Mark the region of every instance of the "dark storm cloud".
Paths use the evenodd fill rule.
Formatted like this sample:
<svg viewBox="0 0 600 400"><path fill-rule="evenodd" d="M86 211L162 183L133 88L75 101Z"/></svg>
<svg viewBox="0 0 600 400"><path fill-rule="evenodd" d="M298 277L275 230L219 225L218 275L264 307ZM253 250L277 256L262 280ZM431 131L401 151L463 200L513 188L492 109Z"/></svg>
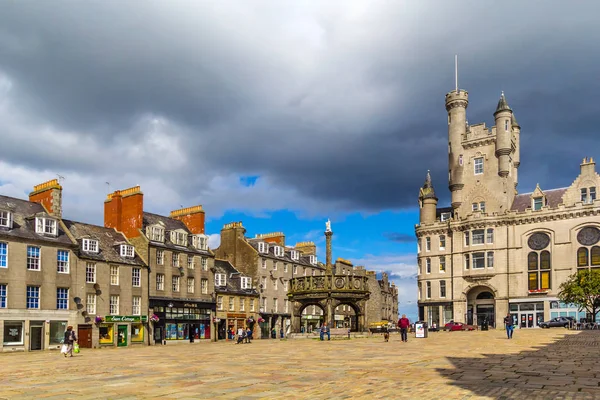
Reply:
<svg viewBox="0 0 600 400"><path fill-rule="evenodd" d="M208 178L221 173L267 177L274 186L292 188L309 199L337 204L349 209L373 210L416 206L416 197L428 168L441 203L447 202L447 139L444 94L454 88L453 54L460 54L460 87L469 90L468 122L493 124L493 112L502 89L522 126L520 187L529 189L539 181L543 188L569 185L577 173L580 159L597 146L594 134L599 124L596 98L600 84L595 75L600 56L595 41L600 35L599 4L595 2L504 1L501 11L485 2L374 2L368 7L362 2L307 2L283 7L276 2L153 2L11 2L3 4L0 16L0 70L12 80L11 98L25 120L76 134L73 146L81 149L83 137L90 138L99 153L147 141L147 131L136 126L141 116L152 115L171 121L170 140L180 142L180 159L189 163L175 177L166 169L162 177L184 195L199 195ZM55 165L59 153L39 156L14 140L26 129L22 126L0 126L1 138L12 137L7 162L44 168ZM82 154L62 161L65 169L94 172L107 167ZM133 169L149 168L148 160L142 159ZM115 165L129 165L121 159Z"/></svg>
<svg viewBox="0 0 600 400"><path fill-rule="evenodd" d="M414 234L409 234L397 232L387 232L383 234L386 238L392 241L402 243L411 243L416 241L416 238Z"/></svg>

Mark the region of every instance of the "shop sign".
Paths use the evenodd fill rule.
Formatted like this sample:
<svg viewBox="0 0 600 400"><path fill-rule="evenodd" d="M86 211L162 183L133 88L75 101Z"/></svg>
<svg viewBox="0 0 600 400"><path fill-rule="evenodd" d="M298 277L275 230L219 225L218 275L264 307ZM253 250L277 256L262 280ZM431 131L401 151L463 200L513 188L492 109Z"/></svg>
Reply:
<svg viewBox="0 0 600 400"><path fill-rule="evenodd" d="M344 320L344 316L342 315L335 315L334 318L336 321L341 321L339 320L343 321Z"/></svg>
<svg viewBox="0 0 600 400"><path fill-rule="evenodd" d="M198 308L198 304L194 303L186 303L182 305L184 306L182 307L193 308Z"/></svg>
<svg viewBox="0 0 600 400"><path fill-rule="evenodd" d="M147 322L149 317L145 316L125 316L111 315L105 317L105 322Z"/></svg>
<svg viewBox="0 0 600 400"><path fill-rule="evenodd" d="M246 318L246 314L236 313L227 313L227 317L230 318Z"/></svg>

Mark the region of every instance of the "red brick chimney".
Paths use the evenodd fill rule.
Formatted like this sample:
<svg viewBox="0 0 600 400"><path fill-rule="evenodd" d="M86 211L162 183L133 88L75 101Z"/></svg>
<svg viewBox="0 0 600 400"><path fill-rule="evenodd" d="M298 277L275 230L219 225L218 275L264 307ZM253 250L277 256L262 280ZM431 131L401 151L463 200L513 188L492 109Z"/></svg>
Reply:
<svg viewBox="0 0 600 400"><path fill-rule="evenodd" d="M140 189L140 185L124 190L118 190L108 195L104 205L104 226L110 228L114 228L124 234L127 238L131 238L140 236L140 231L143 225L143 194Z"/></svg>
<svg viewBox="0 0 600 400"><path fill-rule="evenodd" d="M62 188L57 179L54 179L34 186L33 190L29 195L29 201L38 203L42 205L50 215L58 218L62 218Z"/></svg>
<svg viewBox="0 0 600 400"><path fill-rule="evenodd" d="M261 239L266 242L271 243L272 243L285 247L285 236L283 232L272 232L274 233L260 234L256 234L255 237L257 239Z"/></svg>
<svg viewBox="0 0 600 400"><path fill-rule="evenodd" d="M205 213L201 205L198 205L177 210L171 211L170 218L182 221L191 232L193 234L205 234Z"/></svg>

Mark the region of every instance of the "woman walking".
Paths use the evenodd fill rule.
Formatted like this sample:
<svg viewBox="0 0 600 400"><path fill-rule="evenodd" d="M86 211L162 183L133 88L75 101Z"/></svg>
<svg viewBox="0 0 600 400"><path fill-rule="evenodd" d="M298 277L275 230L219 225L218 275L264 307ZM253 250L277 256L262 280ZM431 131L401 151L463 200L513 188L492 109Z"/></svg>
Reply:
<svg viewBox="0 0 600 400"><path fill-rule="evenodd" d="M64 343L67 347L65 353L64 351L64 355L66 358L68 353L72 358L73 356L73 352L74 344L77 340L72 326L68 326L66 332L65 330L64 339Z"/></svg>

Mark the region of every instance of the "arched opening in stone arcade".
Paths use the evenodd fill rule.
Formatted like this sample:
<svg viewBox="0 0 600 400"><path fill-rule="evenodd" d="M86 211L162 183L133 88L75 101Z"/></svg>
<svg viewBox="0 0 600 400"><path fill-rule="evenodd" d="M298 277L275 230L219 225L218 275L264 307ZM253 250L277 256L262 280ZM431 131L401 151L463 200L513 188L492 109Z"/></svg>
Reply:
<svg viewBox="0 0 600 400"><path fill-rule="evenodd" d="M487 286L481 285L474 287L467 292L467 308L466 323L470 325L481 325L486 319L490 326L491 327L495 327L495 314L496 312L494 291Z"/></svg>
<svg viewBox="0 0 600 400"><path fill-rule="evenodd" d="M324 310L319 303L310 303L305 305L301 308L301 312L300 333L307 333L312 332L320 328L324 321Z"/></svg>
<svg viewBox="0 0 600 400"><path fill-rule="evenodd" d="M354 305L350 303L340 303L334 310L334 328L350 328L352 332L358 331L358 327L357 312Z"/></svg>

